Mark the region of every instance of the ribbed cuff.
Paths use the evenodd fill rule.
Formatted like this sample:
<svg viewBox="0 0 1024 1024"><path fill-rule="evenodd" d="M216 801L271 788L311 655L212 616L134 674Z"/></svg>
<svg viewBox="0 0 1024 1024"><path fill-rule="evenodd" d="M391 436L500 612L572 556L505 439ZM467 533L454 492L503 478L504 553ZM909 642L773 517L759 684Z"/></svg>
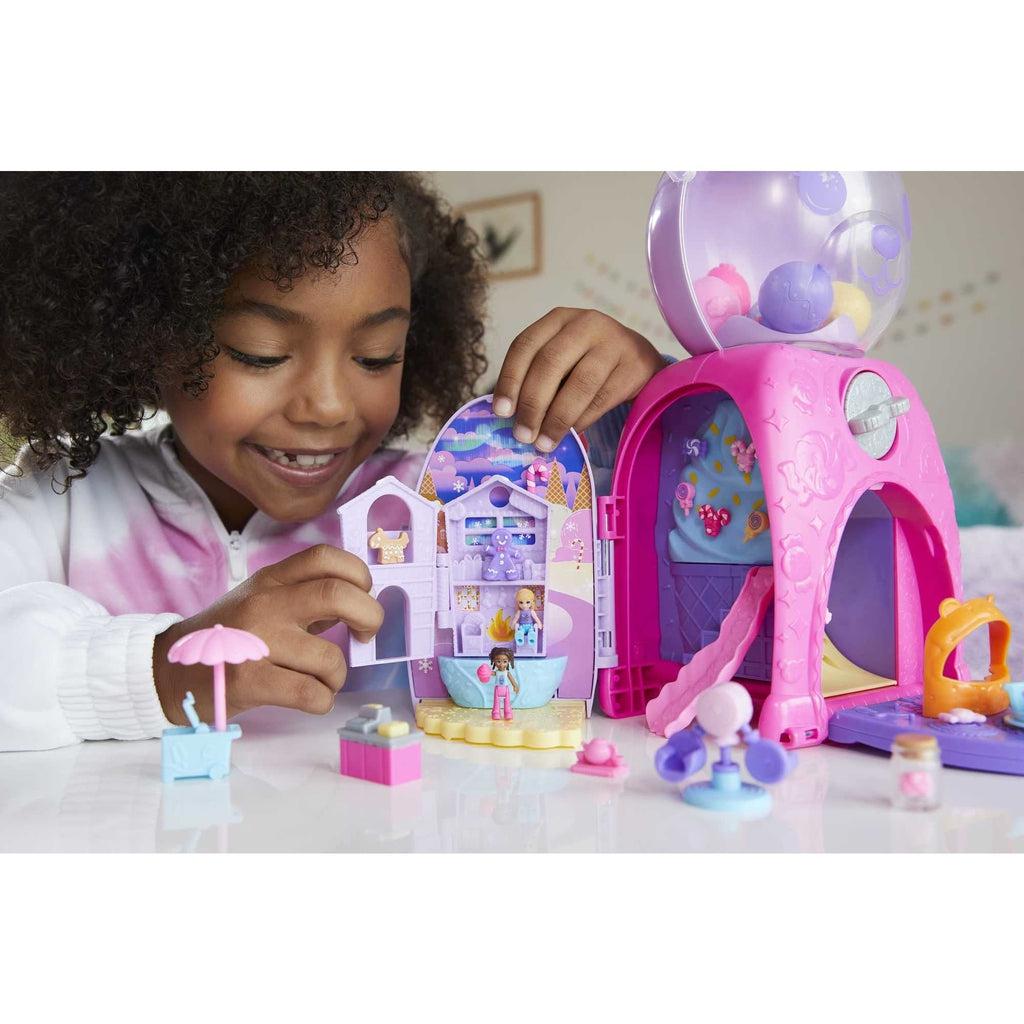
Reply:
<svg viewBox="0 0 1024 1024"><path fill-rule="evenodd" d="M135 614L110 617L86 617L67 637L64 670L58 685L58 698L70 727L79 738L87 740L118 739L129 740L155 737L172 724L165 717L156 691L152 665L154 638L182 618L174 613L149 615Z"/></svg>

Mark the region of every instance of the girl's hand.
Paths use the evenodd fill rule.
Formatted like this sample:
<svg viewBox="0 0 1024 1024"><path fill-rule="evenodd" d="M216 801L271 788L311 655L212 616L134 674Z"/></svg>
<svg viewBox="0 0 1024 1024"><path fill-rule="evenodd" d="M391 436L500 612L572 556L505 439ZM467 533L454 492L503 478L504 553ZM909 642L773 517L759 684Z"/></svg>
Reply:
<svg viewBox="0 0 1024 1024"><path fill-rule="evenodd" d="M361 558L323 543L264 568L202 612L176 624L156 638L154 646L154 678L165 716L176 724L187 725L180 704L189 689L196 696L196 710L204 721L212 718L212 669L203 665L186 666L167 662L167 652L176 640L187 633L219 623L252 632L263 639L269 647L269 656L261 661L226 666L228 715L233 715L258 705L277 705L322 715L330 711L347 675L347 663L339 646L316 635L339 622L345 622L356 639L368 642L383 624L383 607L368 593L372 584L368 568Z"/></svg>
<svg viewBox="0 0 1024 1024"><path fill-rule="evenodd" d="M583 431L610 409L636 396L654 374L665 366L661 355L644 337L596 310L556 308L524 331L510 345L494 393L494 413L499 416L515 416L514 436L522 443L533 443L540 451L551 452L571 427Z"/></svg>

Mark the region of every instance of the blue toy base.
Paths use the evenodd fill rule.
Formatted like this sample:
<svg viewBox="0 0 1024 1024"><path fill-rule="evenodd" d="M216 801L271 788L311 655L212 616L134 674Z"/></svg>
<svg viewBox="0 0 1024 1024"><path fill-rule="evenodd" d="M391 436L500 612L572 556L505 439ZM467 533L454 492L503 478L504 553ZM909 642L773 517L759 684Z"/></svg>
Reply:
<svg viewBox="0 0 1024 1024"><path fill-rule="evenodd" d="M1005 715L1003 720L1005 724L1015 728L1024 730L1024 720L1011 712Z"/></svg>
<svg viewBox="0 0 1024 1024"><path fill-rule="evenodd" d="M186 726L170 728L163 731L161 743L162 760L161 773L162 782L169 783L179 779L205 778L218 779L226 777L231 771L230 750L232 742L241 736L241 727L235 723L230 723L225 731L219 732L202 723L197 727Z"/></svg>
<svg viewBox="0 0 1024 1024"><path fill-rule="evenodd" d="M513 673L520 686L520 692L512 695L512 710L542 707L551 701L561 683L568 660L564 657L516 661ZM440 656L438 661L441 677L453 702L464 708L493 708L494 685L481 683L476 674L480 665L488 662L482 658L454 658Z"/></svg>
<svg viewBox="0 0 1024 1024"><path fill-rule="evenodd" d="M693 784L685 788L682 795L683 801L689 805L712 811L733 813L745 816L760 816L771 811L772 801L771 794L762 787L748 783L741 783L738 789L728 790L717 788L712 781Z"/></svg>

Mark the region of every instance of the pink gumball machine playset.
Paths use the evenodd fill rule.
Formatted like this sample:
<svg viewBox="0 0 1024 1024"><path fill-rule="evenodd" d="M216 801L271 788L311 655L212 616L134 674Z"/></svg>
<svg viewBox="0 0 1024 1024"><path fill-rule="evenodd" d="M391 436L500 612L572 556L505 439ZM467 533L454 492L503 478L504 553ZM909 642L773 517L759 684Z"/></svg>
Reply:
<svg viewBox="0 0 1024 1024"><path fill-rule="evenodd" d="M700 694L719 681L741 679L759 705L759 734L794 748L818 744L827 737L830 717L844 708L917 696L921 690L924 639L943 598L960 596L960 557L953 501L935 434L920 398L901 371L866 355L898 310L907 285L911 228L908 202L899 175L879 173L671 173L662 178L649 216L648 255L652 285L664 318L692 357L660 372L635 401L620 444L610 495L598 501L598 537L614 573L616 665L599 672L600 704L612 718L644 714L653 731L670 736L691 723ZM947 671L965 678L956 652Z"/></svg>

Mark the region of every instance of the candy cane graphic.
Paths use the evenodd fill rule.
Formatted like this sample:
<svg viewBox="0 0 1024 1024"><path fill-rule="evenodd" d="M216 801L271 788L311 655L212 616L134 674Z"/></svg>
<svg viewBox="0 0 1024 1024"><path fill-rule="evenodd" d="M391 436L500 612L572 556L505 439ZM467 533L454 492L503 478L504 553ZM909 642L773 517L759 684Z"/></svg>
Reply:
<svg viewBox="0 0 1024 1024"><path fill-rule="evenodd" d="M529 493L536 493L538 480L546 486L549 480L549 468L547 463L542 458L536 458L526 470L526 487Z"/></svg>

